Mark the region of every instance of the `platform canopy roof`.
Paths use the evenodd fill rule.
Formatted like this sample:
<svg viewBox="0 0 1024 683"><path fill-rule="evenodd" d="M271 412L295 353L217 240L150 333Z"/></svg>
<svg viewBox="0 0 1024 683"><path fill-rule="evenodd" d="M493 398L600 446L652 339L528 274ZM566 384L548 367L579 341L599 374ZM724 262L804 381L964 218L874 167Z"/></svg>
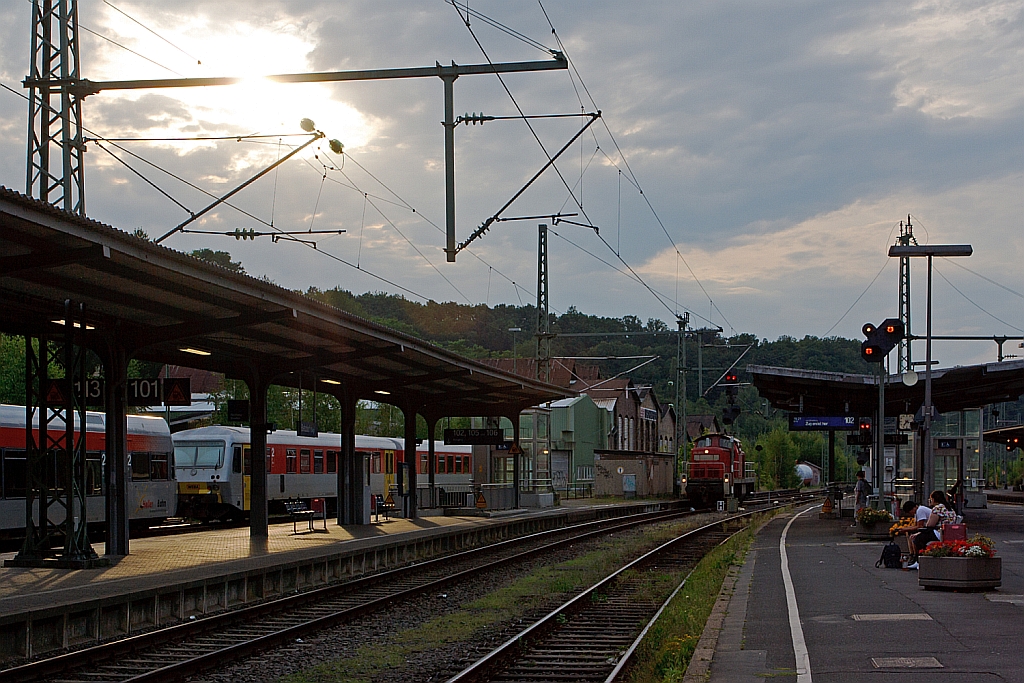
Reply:
<svg viewBox="0 0 1024 683"><path fill-rule="evenodd" d="M870 416L878 406L878 377L869 375L750 365L747 370L760 394L776 408L808 415L845 415ZM978 408L991 403L1016 399L1024 393L1024 359L977 365L935 369L932 374L932 388L933 404L939 412ZM885 414L914 413L924 404L924 373L918 373L918 382L912 386L904 385L901 374L887 377L885 395Z"/></svg>
<svg viewBox="0 0 1024 683"><path fill-rule="evenodd" d="M574 395L573 391L507 373L259 279L181 253L0 187L0 332L28 335L55 335L63 332L64 301L70 298L85 305L89 345L99 348L112 342L127 347L135 358L220 372L243 380L257 372L279 385L312 387L315 379L321 392L339 394L343 389L355 397L414 407L426 417L508 415L530 406ZM198 355L181 349L191 349L210 355Z"/></svg>

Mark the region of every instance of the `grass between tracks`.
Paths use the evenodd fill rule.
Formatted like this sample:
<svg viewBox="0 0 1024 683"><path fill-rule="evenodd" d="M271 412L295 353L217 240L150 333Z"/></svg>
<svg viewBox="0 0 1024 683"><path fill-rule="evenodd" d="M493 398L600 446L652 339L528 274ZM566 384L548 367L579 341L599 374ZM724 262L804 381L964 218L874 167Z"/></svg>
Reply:
<svg viewBox="0 0 1024 683"><path fill-rule="evenodd" d="M437 617L415 628L399 632L385 642L359 648L347 656L305 670L280 679L284 683L368 683L378 674L389 669L400 669L420 653L441 651L454 644L472 640L486 628L505 623L541 610L547 611L563 600L600 580L632 558L698 525L694 520L643 529L638 533L617 534L602 541L597 550L564 562L539 568L505 586L474 601L461 605L459 611ZM447 599L442 592L433 596L440 608Z"/></svg>
<svg viewBox="0 0 1024 683"><path fill-rule="evenodd" d="M752 542L757 530L766 517L761 516L755 522L704 557L687 579L686 583L662 614L638 649L635 665L629 677L630 683L678 683L682 680L730 567L741 562Z"/></svg>

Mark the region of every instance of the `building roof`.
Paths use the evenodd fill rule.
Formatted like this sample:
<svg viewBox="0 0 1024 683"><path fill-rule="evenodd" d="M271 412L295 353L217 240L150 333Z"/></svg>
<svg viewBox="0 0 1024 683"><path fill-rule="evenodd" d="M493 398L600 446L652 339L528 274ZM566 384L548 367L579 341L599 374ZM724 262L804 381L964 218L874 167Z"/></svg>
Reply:
<svg viewBox="0 0 1024 683"><path fill-rule="evenodd" d="M278 385L311 387L316 380L324 393L343 391L356 398L378 398L386 394L394 404L414 406L427 417L503 415L575 393L568 389L510 374L265 281L212 264L0 187L0 330L12 334L52 336L63 333L64 303L68 298L84 304L87 324L86 344L99 348L111 343L130 349L134 358L203 369L243 380L256 372ZM189 354L188 347L209 355Z"/></svg>

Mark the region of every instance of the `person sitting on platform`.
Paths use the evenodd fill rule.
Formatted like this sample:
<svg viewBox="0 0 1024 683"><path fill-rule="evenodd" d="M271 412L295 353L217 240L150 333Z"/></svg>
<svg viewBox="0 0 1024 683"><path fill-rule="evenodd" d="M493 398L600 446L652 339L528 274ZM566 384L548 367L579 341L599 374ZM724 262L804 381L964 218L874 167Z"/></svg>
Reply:
<svg viewBox="0 0 1024 683"><path fill-rule="evenodd" d="M917 554L926 548L929 543L941 540L941 524L956 522L956 513L948 509L946 495L940 490L935 490L930 494L931 509L921 531L911 537ZM916 561L907 567L910 569L918 569Z"/></svg>

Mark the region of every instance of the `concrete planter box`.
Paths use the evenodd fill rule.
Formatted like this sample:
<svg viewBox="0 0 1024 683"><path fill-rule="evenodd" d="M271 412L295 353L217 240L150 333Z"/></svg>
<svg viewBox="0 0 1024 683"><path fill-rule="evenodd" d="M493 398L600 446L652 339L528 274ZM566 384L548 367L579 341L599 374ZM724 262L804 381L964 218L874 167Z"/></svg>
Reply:
<svg viewBox="0 0 1024 683"><path fill-rule="evenodd" d="M887 540L890 536L889 530L893 523L891 520L887 522L881 522L869 525L859 523L855 531L855 537L859 539L868 540Z"/></svg>
<svg viewBox="0 0 1024 683"><path fill-rule="evenodd" d="M919 585L929 589L939 588L948 589L978 590L995 588L1001 586L1001 558L934 557L921 555L919 559Z"/></svg>

